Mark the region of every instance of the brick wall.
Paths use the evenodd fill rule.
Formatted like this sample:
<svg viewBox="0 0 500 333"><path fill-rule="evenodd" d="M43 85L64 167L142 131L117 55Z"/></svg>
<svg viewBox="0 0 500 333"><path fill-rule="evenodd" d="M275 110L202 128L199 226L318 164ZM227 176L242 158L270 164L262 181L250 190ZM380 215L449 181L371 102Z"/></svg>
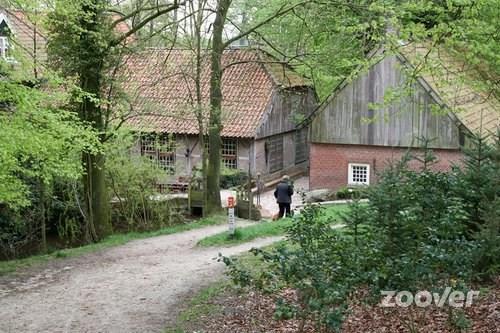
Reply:
<svg viewBox="0 0 500 333"><path fill-rule="evenodd" d="M370 165L370 184L374 184L377 179L377 173L381 171L391 161L399 160L408 149L379 146L357 145L327 144L311 143L310 154L310 189L329 188L335 190L348 185L348 163L361 163ZM433 165L433 169L445 171L450 169L453 164L459 164L463 154L457 150L433 149L434 153L438 159L437 163ZM413 167L417 168L421 165L416 161L409 164ZM418 150L413 151L418 154Z"/></svg>

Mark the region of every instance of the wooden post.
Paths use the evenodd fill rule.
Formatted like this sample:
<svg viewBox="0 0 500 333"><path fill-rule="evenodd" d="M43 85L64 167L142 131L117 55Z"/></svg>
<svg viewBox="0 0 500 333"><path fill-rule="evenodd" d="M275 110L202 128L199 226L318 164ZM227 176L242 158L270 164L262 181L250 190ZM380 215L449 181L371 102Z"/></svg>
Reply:
<svg viewBox="0 0 500 333"><path fill-rule="evenodd" d="M235 225L235 215L234 208L235 204L234 201L234 197L230 196L227 200L228 210L228 222L229 234L232 235L235 233L236 226Z"/></svg>
<svg viewBox="0 0 500 333"><path fill-rule="evenodd" d="M251 159L251 147L249 147L249 151L248 168L248 182L247 186L248 186L247 192L248 202L248 219L251 220L252 220L252 211L253 199L251 191L251 167L250 163Z"/></svg>

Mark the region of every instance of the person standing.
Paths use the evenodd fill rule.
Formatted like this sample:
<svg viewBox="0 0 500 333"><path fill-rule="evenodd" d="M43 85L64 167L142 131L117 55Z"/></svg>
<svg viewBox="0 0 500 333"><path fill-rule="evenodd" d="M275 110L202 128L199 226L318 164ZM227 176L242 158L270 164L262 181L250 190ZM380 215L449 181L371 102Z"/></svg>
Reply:
<svg viewBox="0 0 500 333"><path fill-rule="evenodd" d="M286 175L284 175L281 180L278 184L274 193L276 199L279 207L279 213L278 217L281 218L286 214L286 216L291 216L291 206L293 191L293 186L289 182L289 177Z"/></svg>

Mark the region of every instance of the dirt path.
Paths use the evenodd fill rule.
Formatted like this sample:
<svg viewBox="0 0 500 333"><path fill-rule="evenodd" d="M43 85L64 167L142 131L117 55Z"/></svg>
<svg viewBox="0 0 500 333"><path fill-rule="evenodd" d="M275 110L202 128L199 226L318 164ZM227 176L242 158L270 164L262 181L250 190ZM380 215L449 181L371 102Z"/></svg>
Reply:
<svg viewBox="0 0 500 333"><path fill-rule="evenodd" d="M182 233L135 241L128 244L75 258L54 261L44 268L32 269L18 275L0 278L0 332L24 333L39 332L57 333L62 332L112 332L129 333L162 332L167 324L171 324L177 313L179 301L208 284L217 280L223 275L224 265L213 260L220 251L225 255L232 255L246 251L253 247L265 246L279 239L280 237L261 239L237 246L219 249L194 247L200 238L226 230L226 226L214 226Z"/></svg>
<svg viewBox="0 0 500 333"><path fill-rule="evenodd" d="M260 203L262 208L261 211L263 217L270 217L274 214L278 212L278 206L274 197L274 188L261 194ZM300 206L302 203L301 193L309 191L309 177L302 177L295 180L294 183L294 193L292 197L292 204L291 206L292 210L297 210L297 206Z"/></svg>

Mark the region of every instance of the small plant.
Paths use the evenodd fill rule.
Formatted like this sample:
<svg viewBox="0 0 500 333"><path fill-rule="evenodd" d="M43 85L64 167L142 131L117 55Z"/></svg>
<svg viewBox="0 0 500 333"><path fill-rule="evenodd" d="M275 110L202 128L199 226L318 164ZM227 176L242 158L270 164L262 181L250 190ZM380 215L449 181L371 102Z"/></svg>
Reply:
<svg viewBox="0 0 500 333"><path fill-rule="evenodd" d="M286 320L294 318L296 315L297 310L295 306L289 303L285 300L281 298L279 298L276 302L276 306L274 316L275 319L280 320Z"/></svg>
<svg viewBox="0 0 500 333"><path fill-rule="evenodd" d="M448 320L450 325L452 329L459 333L464 333L469 332L472 327L472 321L470 320L462 309L450 309L449 314Z"/></svg>
<svg viewBox="0 0 500 333"><path fill-rule="evenodd" d="M241 239L243 235L241 230L239 229L235 229L233 233L229 232L227 236L227 240L239 240Z"/></svg>
<svg viewBox="0 0 500 333"><path fill-rule="evenodd" d="M233 169L223 168L221 172L220 179L220 185L222 189L228 189L244 185L246 185L248 181L248 174L241 170L237 169Z"/></svg>
<svg viewBox="0 0 500 333"><path fill-rule="evenodd" d="M432 152L424 152L423 157L416 159L423 165L418 171L409 167L412 156L408 153L398 162L391 165L380 174L378 183L365 191L369 201L361 204L358 195L353 201L348 212L341 215L346 227L340 231L332 229L323 207L315 205L307 205L287 229L288 242L271 250L257 250L251 251L266 264L268 269L256 276L230 262L229 274L239 283L270 291L279 296L279 289L288 288L297 292L297 299L293 302L294 312L288 304L278 300L276 316L283 319L292 316L299 321L299 331L306 321L316 324L316 331L331 332L340 330L346 312L349 296L361 286L368 287L372 292L371 296L380 295L380 290L441 290L447 286L459 286L462 291L481 273L492 277L498 270L499 247L498 208L498 156L491 149L487 160L480 160L481 168L491 180L477 184L470 183L471 188L482 193L481 198L468 194L467 182L478 179L470 174L478 170L478 162L467 164L463 170L446 173L433 171L431 167L434 160ZM462 333L471 328L470 321L463 312L455 312L450 315L450 323ZM418 332L415 318L411 318L406 324L409 331ZM470 221L481 220L478 229L470 228ZM479 211L475 210L474 204L478 203Z"/></svg>
<svg viewBox="0 0 500 333"><path fill-rule="evenodd" d="M336 198L339 199L359 199L366 198L366 187L351 188L349 187L342 187L336 194Z"/></svg>

